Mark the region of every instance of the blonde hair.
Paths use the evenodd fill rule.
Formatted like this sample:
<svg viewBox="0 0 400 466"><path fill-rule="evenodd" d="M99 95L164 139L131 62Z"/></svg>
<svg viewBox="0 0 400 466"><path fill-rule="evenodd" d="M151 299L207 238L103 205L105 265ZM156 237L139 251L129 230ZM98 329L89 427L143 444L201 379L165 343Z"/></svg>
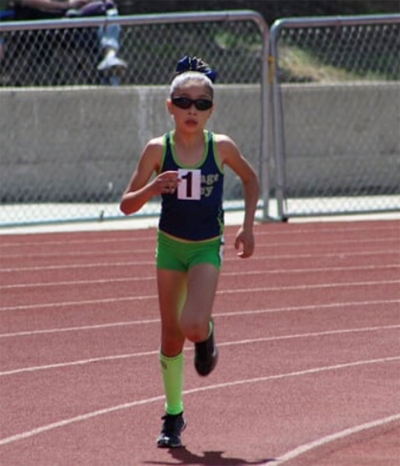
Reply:
<svg viewBox="0 0 400 466"><path fill-rule="evenodd" d="M173 80L170 87L170 95L172 96L174 92L189 81L197 81L202 83L210 92L212 99L214 96L214 87L212 82L204 73L196 71L188 71L183 73L176 76Z"/></svg>

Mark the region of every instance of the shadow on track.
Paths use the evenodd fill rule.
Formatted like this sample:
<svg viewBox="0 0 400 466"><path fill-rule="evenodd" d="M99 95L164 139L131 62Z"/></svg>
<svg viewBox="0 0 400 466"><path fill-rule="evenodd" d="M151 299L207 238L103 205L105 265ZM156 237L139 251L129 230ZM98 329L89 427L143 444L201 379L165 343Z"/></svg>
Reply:
<svg viewBox="0 0 400 466"><path fill-rule="evenodd" d="M247 461L241 458L225 457L221 456L226 452L220 451L207 451L201 456L192 453L185 447L181 447L183 448L169 449L168 452L173 459L181 462L178 463L174 462L172 463L152 461L145 463L147 464L167 466L169 464L174 465L178 464L185 465L212 466L235 466L256 465L260 465L275 461L277 459L269 458L256 461Z"/></svg>

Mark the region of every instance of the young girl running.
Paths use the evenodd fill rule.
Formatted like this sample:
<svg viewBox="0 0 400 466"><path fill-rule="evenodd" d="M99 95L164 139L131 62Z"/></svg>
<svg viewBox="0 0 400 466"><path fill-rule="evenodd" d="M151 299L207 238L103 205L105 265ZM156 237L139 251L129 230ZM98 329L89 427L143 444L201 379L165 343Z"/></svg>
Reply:
<svg viewBox="0 0 400 466"><path fill-rule="evenodd" d="M156 252L157 280L161 321L161 345L159 357L165 394L165 413L160 435L157 440L158 447L173 448L182 446L181 433L187 425L183 416L182 390L183 386L183 349L186 338L194 343L194 365L199 375L206 376L213 370L217 362L218 354L214 339L214 324L212 318L212 311L222 259L224 218L222 209L224 168L228 167L236 173L242 182L245 205L244 220L236 235L234 244L240 258L249 258L254 252L253 226L258 196L258 181L255 171L239 151L235 143L228 136L207 131L205 126L213 111L214 82L216 74L202 59L186 57L179 61L166 103L168 111L174 119L175 130L149 141L145 147L129 184L121 199L120 210L127 215L136 212L149 200L157 195L162 195L162 207L159 222Z"/></svg>

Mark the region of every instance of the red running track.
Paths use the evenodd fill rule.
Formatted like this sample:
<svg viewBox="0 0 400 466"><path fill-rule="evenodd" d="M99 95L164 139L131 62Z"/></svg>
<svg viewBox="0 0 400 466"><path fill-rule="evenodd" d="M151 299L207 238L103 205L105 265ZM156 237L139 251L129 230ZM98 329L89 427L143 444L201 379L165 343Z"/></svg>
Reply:
<svg viewBox="0 0 400 466"><path fill-rule="evenodd" d="M1 413L0 464L6 466L55 466L88 465L103 466L174 465L399 466L400 458L400 221L365 222L256 225L256 255L247 261L236 258L233 243L236 227L226 228L227 247L214 313L220 356L218 368L207 378L198 378L192 364L193 350L189 343L185 350L185 412L189 426L183 435L184 449L158 450L155 445L163 412L163 399L158 365L159 325L154 267L155 229L144 230L1 236L0 378Z"/></svg>

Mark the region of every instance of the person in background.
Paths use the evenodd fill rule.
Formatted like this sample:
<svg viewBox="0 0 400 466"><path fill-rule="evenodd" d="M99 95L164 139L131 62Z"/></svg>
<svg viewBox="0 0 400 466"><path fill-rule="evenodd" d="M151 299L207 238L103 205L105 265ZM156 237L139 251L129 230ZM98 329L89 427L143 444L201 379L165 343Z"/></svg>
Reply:
<svg viewBox="0 0 400 466"><path fill-rule="evenodd" d="M14 12L9 19L18 21L23 20L53 19L57 18L66 17L105 16L112 18L118 16L118 12L117 7L113 0L11 0L9 11ZM98 70L108 76L119 76L125 72L127 68L127 63L118 56L121 27L117 24L107 24L98 28L97 35L102 57L100 62L97 66ZM111 79L109 84L118 84L118 79Z"/></svg>
<svg viewBox="0 0 400 466"><path fill-rule="evenodd" d="M9 8L8 0L0 0L0 21L4 21L8 19L12 18L14 13L12 9ZM3 36L0 35L0 62L1 62L4 56L5 48L5 42Z"/></svg>
<svg viewBox="0 0 400 466"><path fill-rule="evenodd" d="M0 62L1 62L4 56L4 40L0 35Z"/></svg>
<svg viewBox="0 0 400 466"><path fill-rule="evenodd" d="M163 197L157 237L156 260L159 303L161 318L161 346L159 356L165 396L165 412L157 446L161 448L174 448L182 446L181 433L187 424L183 416L182 388L183 384L183 349L186 338L194 343L194 364L199 376L207 376L216 367L218 356L214 335L214 324L212 312L222 260L224 242L223 183L225 167L230 167L241 181L245 200L244 220L237 233L234 242L239 257L248 258L253 254L254 248L253 226L258 197L259 185L255 171L242 155L233 140L224 134L215 134L204 129L213 111L214 83L217 73L199 58L186 57L179 61L166 104L168 110L175 122L175 130L150 140L144 149L130 182L121 199L120 210L127 215L137 212L148 201L159 194Z"/></svg>

